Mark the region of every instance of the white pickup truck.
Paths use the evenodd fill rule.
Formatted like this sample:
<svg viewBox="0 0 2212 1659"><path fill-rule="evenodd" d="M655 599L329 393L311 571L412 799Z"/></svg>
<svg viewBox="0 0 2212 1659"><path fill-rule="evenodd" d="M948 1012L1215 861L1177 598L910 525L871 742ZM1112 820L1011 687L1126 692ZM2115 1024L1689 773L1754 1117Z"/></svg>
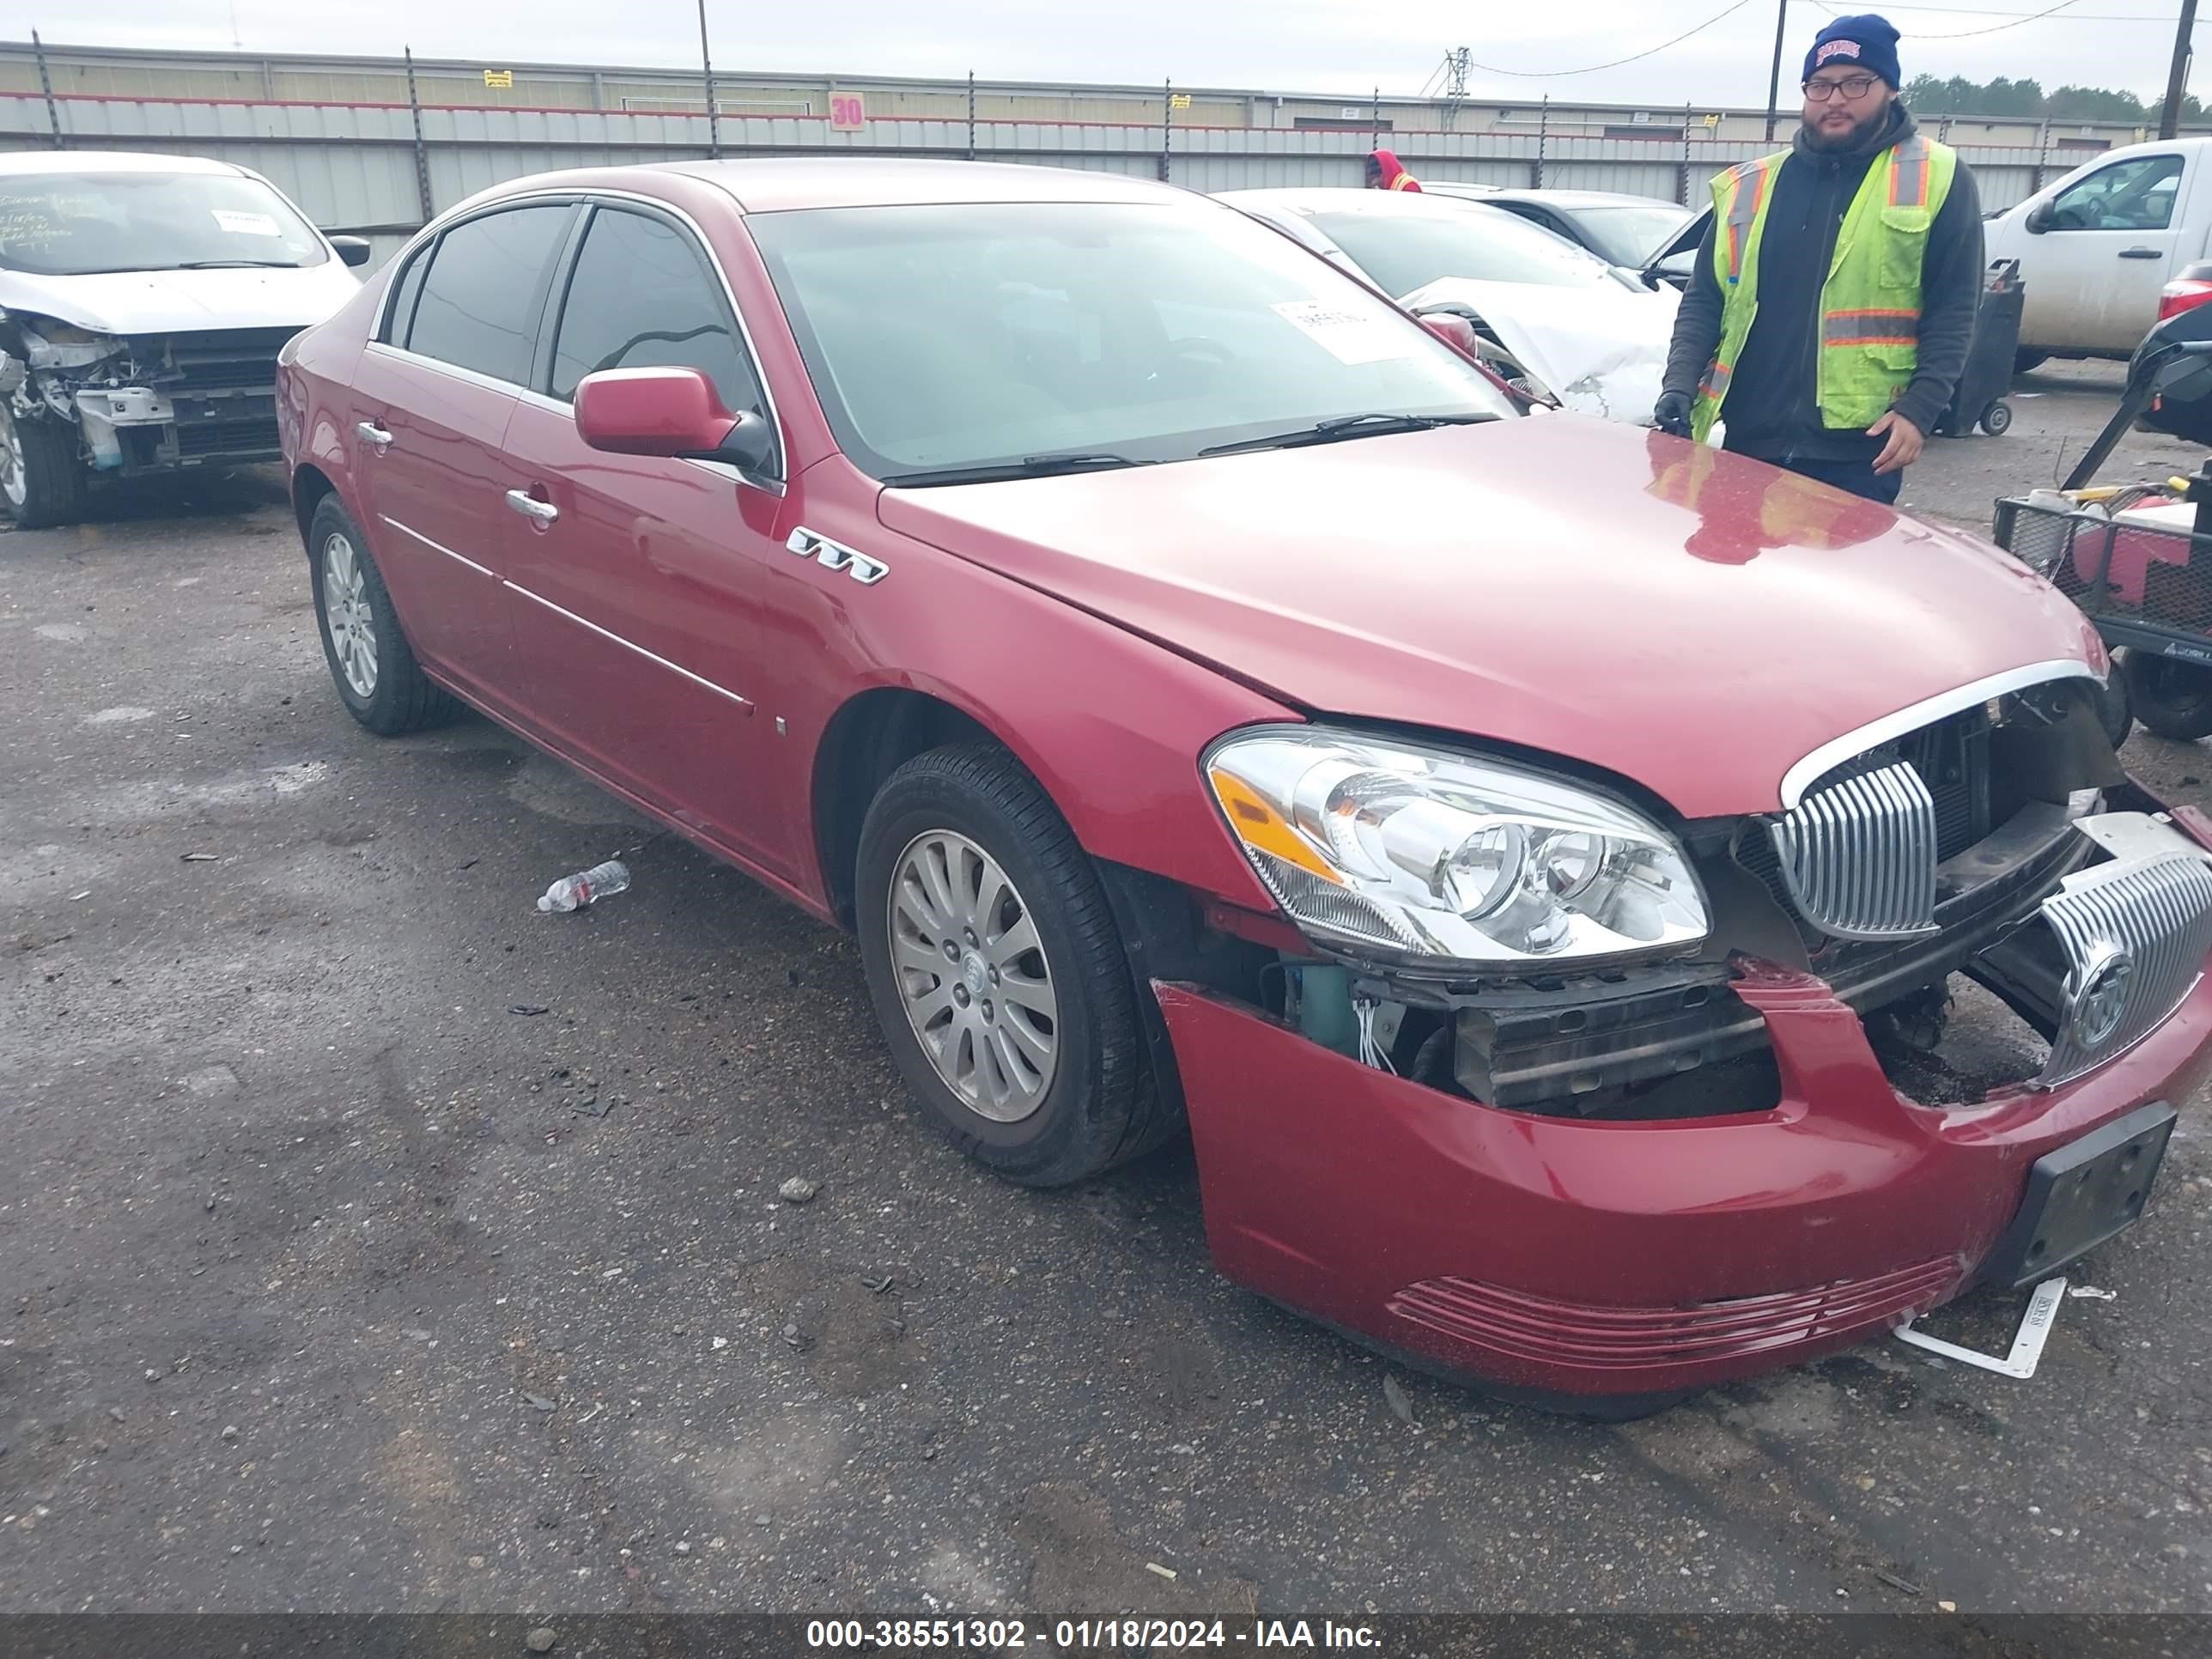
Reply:
<svg viewBox="0 0 2212 1659"><path fill-rule="evenodd" d="M2212 138L2197 137L2140 144L2109 150L1990 221L1984 226L1987 259L2018 259L2025 289L2019 366L2023 371L2051 356L2129 356L2160 317L2161 290L2193 264L2212 258Z"/></svg>

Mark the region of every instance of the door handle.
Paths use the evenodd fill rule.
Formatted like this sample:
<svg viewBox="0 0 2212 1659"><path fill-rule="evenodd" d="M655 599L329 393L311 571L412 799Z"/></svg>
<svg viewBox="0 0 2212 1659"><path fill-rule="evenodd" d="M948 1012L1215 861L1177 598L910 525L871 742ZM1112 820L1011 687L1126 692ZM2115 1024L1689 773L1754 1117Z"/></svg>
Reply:
<svg viewBox="0 0 2212 1659"><path fill-rule="evenodd" d="M2162 258L2162 251L2154 248L2139 246L2121 251L2117 257L2125 259L2142 259L2154 260Z"/></svg>
<svg viewBox="0 0 2212 1659"><path fill-rule="evenodd" d="M356 431L361 439L371 446L380 454L393 442L393 434L370 420L357 422Z"/></svg>
<svg viewBox="0 0 2212 1659"><path fill-rule="evenodd" d="M512 509L541 526L550 526L559 518L559 510L553 503L536 498L524 489L508 489L505 494L505 500Z"/></svg>

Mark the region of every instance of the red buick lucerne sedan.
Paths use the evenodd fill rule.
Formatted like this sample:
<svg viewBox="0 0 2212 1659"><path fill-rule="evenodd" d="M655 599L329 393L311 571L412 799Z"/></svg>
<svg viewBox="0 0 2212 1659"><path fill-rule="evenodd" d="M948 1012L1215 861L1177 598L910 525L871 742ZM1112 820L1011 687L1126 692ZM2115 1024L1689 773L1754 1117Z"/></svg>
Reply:
<svg viewBox="0 0 2212 1659"><path fill-rule="evenodd" d="M2094 631L2055 590L1996 550L1735 457L1632 428L1528 410L1440 337L1279 234L1196 195L1103 173L954 163L769 159L573 172L507 185L447 213L282 361L283 435L336 691L371 732L400 734L469 703L858 939L885 1040L927 1114L986 1167L1018 1183L1070 1183L1188 1133L1215 1261L1230 1278L1376 1346L1508 1395L1620 1414L1874 1336L1978 1283L2035 1284L2136 1219L2212 1038L2212 820L2160 805L2121 773L2099 714L2106 659ZM2009 1004L2022 1062L1995 1079L1946 1064L1942 1021L1963 978Z"/></svg>

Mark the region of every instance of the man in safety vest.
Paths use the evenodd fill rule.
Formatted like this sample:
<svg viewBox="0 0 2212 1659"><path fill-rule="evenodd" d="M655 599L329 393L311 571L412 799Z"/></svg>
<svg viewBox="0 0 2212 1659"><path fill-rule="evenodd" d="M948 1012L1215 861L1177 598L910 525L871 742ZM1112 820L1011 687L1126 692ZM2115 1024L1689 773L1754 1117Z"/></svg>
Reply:
<svg viewBox="0 0 2212 1659"><path fill-rule="evenodd" d="M1421 187L1392 150L1378 149L1370 152L1365 163L1366 187L1395 191L1419 192Z"/></svg>
<svg viewBox="0 0 2212 1659"><path fill-rule="evenodd" d="M1838 17L1820 31L1805 60L1803 122L1790 151L1735 167L1713 180L1714 214L1679 313L1655 424L1703 441L1717 420L1727 447L1885 504L1895 502L1907 467L1948 406L1968 352L1982 283L1983 243L1978 191L1953 149L1923 137L1899 100L1898 31L1879 15Z"/></svg>

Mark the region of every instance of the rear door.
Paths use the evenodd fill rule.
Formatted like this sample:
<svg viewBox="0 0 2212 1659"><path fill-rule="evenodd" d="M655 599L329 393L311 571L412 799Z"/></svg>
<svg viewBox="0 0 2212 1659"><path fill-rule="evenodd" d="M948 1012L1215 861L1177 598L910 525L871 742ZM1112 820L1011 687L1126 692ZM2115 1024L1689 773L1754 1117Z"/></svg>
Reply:
<svg viewBox="0 0 2212 1659"><path fill-rule="evenodd" d="M2021 249L2024 284L2022 337L2037 347L2130 353L2156 320L2160 289L2179 269L2177 207L2188 157L2179 149L2137 152L2088 173L2056 192L2050 201L2048 227Z"/></svg>
<svg viewBox="0 0 2212 1659"><path fill-rule="evenodd" d="M587 449L578 436L570 405L578 381L595 369L670 365L697 368L712 380L726 406L775 420L720 270L686 221L647 204L597 204L556 285L533 391L521 398L507 428L503 484L532 503L504 516L518 669L532 690L527 715L556 748L754 864L789 876L778 813L761 799L765 757L759 621L769 561L789 534L779 459L757 477L717 463L626 456Z"/></svg>
<svg viewBox="0 0 2212 1659"><path fill-rule="evenodd" d="M574 201L520 204L459 222L416 253L397 279L385 324L365 352L353 383L353 430L347 435L369 522L363 526L416 655L477 698L509 706L515 692L507 599L502 591L508 523L501 445L521 387L529 379L556 255L578 210Z"/></svg>

